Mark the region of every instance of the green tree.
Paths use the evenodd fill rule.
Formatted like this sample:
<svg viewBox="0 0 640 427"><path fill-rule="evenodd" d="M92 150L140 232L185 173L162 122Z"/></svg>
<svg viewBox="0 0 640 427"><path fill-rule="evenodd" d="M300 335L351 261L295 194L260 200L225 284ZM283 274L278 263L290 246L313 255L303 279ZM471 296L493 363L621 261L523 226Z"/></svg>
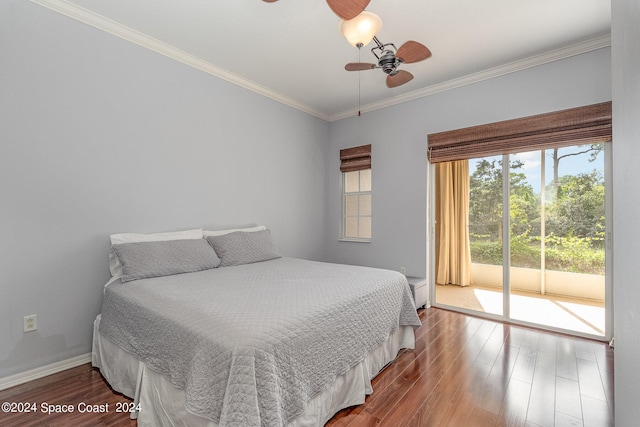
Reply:
<svg viewBox="0 0 640 427"><path fill-rule="evenodd" d="M569 271L604 275L604 181L602 173L595 170L588 173L562 176L546 186L546 196L552 198L546 202L546 241L545 248L546 268L552 270ZM470 200L469 225L472 260L476 263L502 265L502 206L503 196L502 185L503 173L501 159L482 159L477 162L475 171L470 175ZM526 180L526 176L522 171L524 163L518 160L510 163L510 184L511 266L539 268L541 252L540 239L540 196L534 193L532 186ZM603 148L593 145L574 155L589 154L592 162Z"/></svg>
<svg viewBox="0 0 640 427"><path fill-rule="evenodd" d="M595 170L589 173L583 173L576 175L566 175L559 178L555 200L547 206L547 233L552 233L556 236L587 238L597 242L601 242L604 228L605 208L605 193L604 180L601 172Z"/></svg>
<svg viewBox="0 0 640 427"><path fill-rule="evenodd" d="M471 174L470 179L469 224L471 234L475 235L492 236L494 239L501 235L502 219L502 172L501 161L481 159L477 164L475 171Z"/></svg>
<svg viewBox="0 0 640 427"><path fill-rule="evenodd" d="M503 174L502 161L495 159L490 160L482 159L477 163L475 171L470 175L470 191L469 224L471 234L477 236L484 236L494 240L502 240L502 217L503 195L502 186ZM531 223L535 224L536 218L539 224L539 201L533 190L532 186L527 182L525 174L519 171L524 165L522 161L517 160L510 162L510 221L513 234L521 234L531 231Z"/></svg>

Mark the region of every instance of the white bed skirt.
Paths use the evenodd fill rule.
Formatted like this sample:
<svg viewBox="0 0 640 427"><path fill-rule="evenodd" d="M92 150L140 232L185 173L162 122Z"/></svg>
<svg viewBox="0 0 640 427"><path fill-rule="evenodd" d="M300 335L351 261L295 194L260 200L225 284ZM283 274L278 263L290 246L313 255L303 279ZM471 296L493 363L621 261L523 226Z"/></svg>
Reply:
<svg viewBox="0 0 640 427"><path fill-rule="evenodd" d="M144 363L122 349L100 334L98 330L101 316L99 314L94 322L92 353L92 365L98 368L113 389L133 399L140 411L131 414L131 418L137 418L139 426L168 426L217 427L216 423L188 412L185 407L185 395L183 390L175 387L161 375L146 367ZM388 363L395 359L399 350L403 348L413 349L416 345L413 326L401 326L386 342L369 353L364 361L336 379L333 385L310 401L305 412L290 423L290 427L322 426L340 410L347 407L364 403L365 396L373 392L371 381Z"/></svg>

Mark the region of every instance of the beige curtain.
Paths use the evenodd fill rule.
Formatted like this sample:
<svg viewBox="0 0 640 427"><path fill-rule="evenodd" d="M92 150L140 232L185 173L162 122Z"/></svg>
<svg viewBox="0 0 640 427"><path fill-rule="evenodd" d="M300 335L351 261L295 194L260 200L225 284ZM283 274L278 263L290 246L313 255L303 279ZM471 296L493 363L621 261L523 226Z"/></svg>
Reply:
<svg viewBox="0 0 640 427"><path fill-rule="evenodd" d="M453 284L463 286L469 285L471 280L471 260L468 227L469 205L469 168L467 160L436 163L436 261L437 269L436 284Z"/></svg>

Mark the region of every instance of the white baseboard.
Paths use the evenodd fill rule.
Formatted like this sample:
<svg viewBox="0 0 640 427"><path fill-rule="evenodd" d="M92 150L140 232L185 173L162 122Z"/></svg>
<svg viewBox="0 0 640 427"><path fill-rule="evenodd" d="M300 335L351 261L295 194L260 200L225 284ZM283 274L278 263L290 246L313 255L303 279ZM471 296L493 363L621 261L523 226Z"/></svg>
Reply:
<svg viewBox="0 0 640 427"><path fill-rule="evenodd" d="M91 362L91 353L87 353L75 357L34 369L2 378L0 378L0 390L3 390L12 387L53 374Z"/></svg>

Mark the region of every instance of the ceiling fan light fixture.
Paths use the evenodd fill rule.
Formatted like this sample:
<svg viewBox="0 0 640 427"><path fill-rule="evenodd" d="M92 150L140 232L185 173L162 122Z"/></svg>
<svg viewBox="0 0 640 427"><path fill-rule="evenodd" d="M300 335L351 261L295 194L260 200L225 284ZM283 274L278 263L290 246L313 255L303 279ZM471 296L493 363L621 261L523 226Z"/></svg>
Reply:
<svg viewBox="0 0 640 427"><path fill-rule="evenodd" d="M374 36L379 32L382 27L382 19L377 15L368 11L364 11L349 21L341 20L339 24L339 30L352 46L360 48L370 43Z"/></svg>

